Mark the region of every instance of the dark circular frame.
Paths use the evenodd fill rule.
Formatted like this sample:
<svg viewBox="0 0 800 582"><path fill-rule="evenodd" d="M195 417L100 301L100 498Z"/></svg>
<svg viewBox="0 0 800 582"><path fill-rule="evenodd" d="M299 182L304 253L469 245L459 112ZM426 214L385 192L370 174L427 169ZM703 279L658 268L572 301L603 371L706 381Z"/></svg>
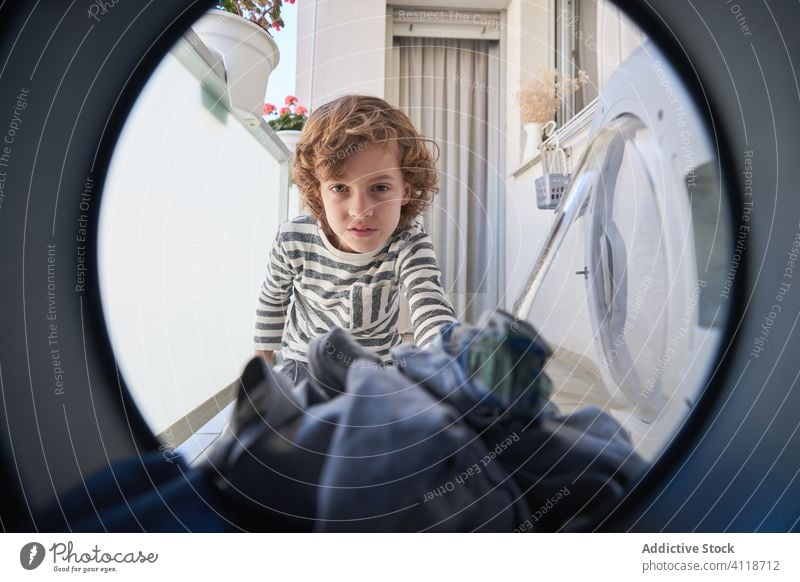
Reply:
<svg viewBox="0 0 800 582"><path fill-rule="evenodd" d="M184 0L140 3L108 1L90 5L58 2L0 4L0 243L4 280L0 287L0 458L4 471L0 493L0 524L5 531L33 531L41 508L81 480L117 461L158 449L159 444L137 410L119 374L105 324L97 276L97 226L104 179L116 141L127 116L149 76L176 40L213 2ZM786 252L799 232L800 134L800 92L792 58L800 54L800 39L788 31L800 21L797 3L741 4L748 13L748 35L725 3L693 3L681 0L643 0L619 4L669 58L694 97L718 149L724 185L735 222L734 233L744 224L750 227L730 300L727 334L715 368L693 413L658 461L599 527L611 531L785 531L798 529L800 514L800 392L798 388L800 341L793 332L800 316L800 291L790 288L780 301L781 317L774 318L762 350L754 355L754 338L759 338L787 271ZM752 183L756 191L752 207L745 207L743 165L744 152L753 152ZM79 222L86 226L86 240L76 240Z"/></svg>

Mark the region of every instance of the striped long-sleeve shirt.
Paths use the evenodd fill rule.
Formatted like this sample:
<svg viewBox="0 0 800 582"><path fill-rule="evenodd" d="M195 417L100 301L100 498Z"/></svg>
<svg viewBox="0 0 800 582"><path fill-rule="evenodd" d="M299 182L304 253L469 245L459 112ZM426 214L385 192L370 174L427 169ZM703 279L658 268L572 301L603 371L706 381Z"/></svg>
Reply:
<svg viewBox="0 0 800 582"><path fill-rule="evenodd" d="M419 223L413 223L404 231L396 231L380 249L367 253L348 253L335 248L312 217L300 216L282 224L274 242L267 274L259 295L256 319L255 349L259 351L281 351L285 357L307 362L310 342L337 326L346 330L362 345L376 352L384 362L390 360L389 349L402 342L397 326L399 311L399 286L403 287L409 303L415 343L422 346L433 340L442 326L455 320L454 311L444 294L432 242Z"/></svg>

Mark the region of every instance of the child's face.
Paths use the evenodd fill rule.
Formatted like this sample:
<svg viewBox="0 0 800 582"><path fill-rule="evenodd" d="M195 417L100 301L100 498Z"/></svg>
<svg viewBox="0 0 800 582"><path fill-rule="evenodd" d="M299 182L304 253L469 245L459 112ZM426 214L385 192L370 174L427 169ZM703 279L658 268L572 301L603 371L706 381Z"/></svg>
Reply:
<svg viewBox="0 0 800 582"><path fill-rule="evenodd" d="M325 216L335 236L332 243L345 252L365 253L378 249L386 242L398 226L402 208L409 200L412 189L404 180L399 164L399 152L393 147L370 144L364 148L351 153L345 161L341 177L321 182L320 187Z"/></svg>

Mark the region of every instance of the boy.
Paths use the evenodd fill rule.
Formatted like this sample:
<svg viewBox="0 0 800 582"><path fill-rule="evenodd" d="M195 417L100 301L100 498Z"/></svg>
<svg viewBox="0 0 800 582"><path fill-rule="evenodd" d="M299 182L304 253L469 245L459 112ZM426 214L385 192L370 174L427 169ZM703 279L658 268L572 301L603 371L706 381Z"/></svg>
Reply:
<svg viewBox="0 0 800 582"><path fill-rule="evenodd" d="M346 329L359 344L376 352L384 363L391 361L389 350L403 341L397 329L399 311L398 288L402 284L408 299L416 344L424 345L434 339L441 327L455 320L453 309L444 294L431 240L416 219L430 204L439 180L433 158L407 116L380 98L350 94L323 105L311 115L296 146L292 177L311 216L301 216L282 224L274 242L268 272L260 292L256 320L255 352L271 362L275 350L281 349L286 361L283 370L295 383L306 376L310 341L337 326Z"/></svg>

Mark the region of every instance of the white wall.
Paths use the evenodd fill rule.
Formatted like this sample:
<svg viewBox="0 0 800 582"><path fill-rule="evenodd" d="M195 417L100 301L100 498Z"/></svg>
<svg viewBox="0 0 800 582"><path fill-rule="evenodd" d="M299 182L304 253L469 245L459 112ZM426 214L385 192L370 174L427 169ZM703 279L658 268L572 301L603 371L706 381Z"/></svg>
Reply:
<svg viewBox="0 0 800 582"><path fill-rule="evenodd" d="M601 53L598 57L598 67L601 88L621 62L634 51L646 37L641 31L630 19L626 17L620 9L607 1L599 2L597 16L598 20L597 43Z"/></svg>
<svg viewBox="0 0 800 582"><path fill-rule="evenodd" d="M313 108L344 94L353 93L368 94L383 97L385 92L386 28L386 0L318 0L314 2L299 3L298 18L297 80L296 85L297 95L301 103L310 103ZM316 4L316 25L313 19Z"/></svg>
<svg viewBox="0 0 800 582"><path fill-rule="evenodd" d="M507 9L505 37L506 47L506 86L503 92L506 97L506 149L507 153L506 164L507 172L509 176L517 169L522 161L521 157L524 146L523 131L517 97L521 84L534 78L539 68L549 63L552 44L549 32L549 0L510 0Z"/></svg>
<svg viewBox="0 0 800 582"><path fill-rule="evenodd" d="M142 412L155 432L160 432L236 379L251 354L256 298L278 222L278 189L279 165L237 120L217 105L209 112L199 82L170 54L150 79L127 123L116 148L103 197L100 227L100 272L103 307L122 372Z"/></svg>
<svg viewBox="0 0 800 582"><path fill-rule="evenodd" d="M551 344L595 360L593 339L586 300L587 296L584 277L576 274L585 267L584 234L584 220L580 217L569 232L532 309L529 319ZM541 210L536 207L534 179L542 175L542 164L538 163L509 182L507 224L507 289L509 301L506 306L509 311L524 287L535 259L553 222L554 211L550 210ZM563 145L571 148L576 155L582 152L587 142L588 128Z"/></svg>

